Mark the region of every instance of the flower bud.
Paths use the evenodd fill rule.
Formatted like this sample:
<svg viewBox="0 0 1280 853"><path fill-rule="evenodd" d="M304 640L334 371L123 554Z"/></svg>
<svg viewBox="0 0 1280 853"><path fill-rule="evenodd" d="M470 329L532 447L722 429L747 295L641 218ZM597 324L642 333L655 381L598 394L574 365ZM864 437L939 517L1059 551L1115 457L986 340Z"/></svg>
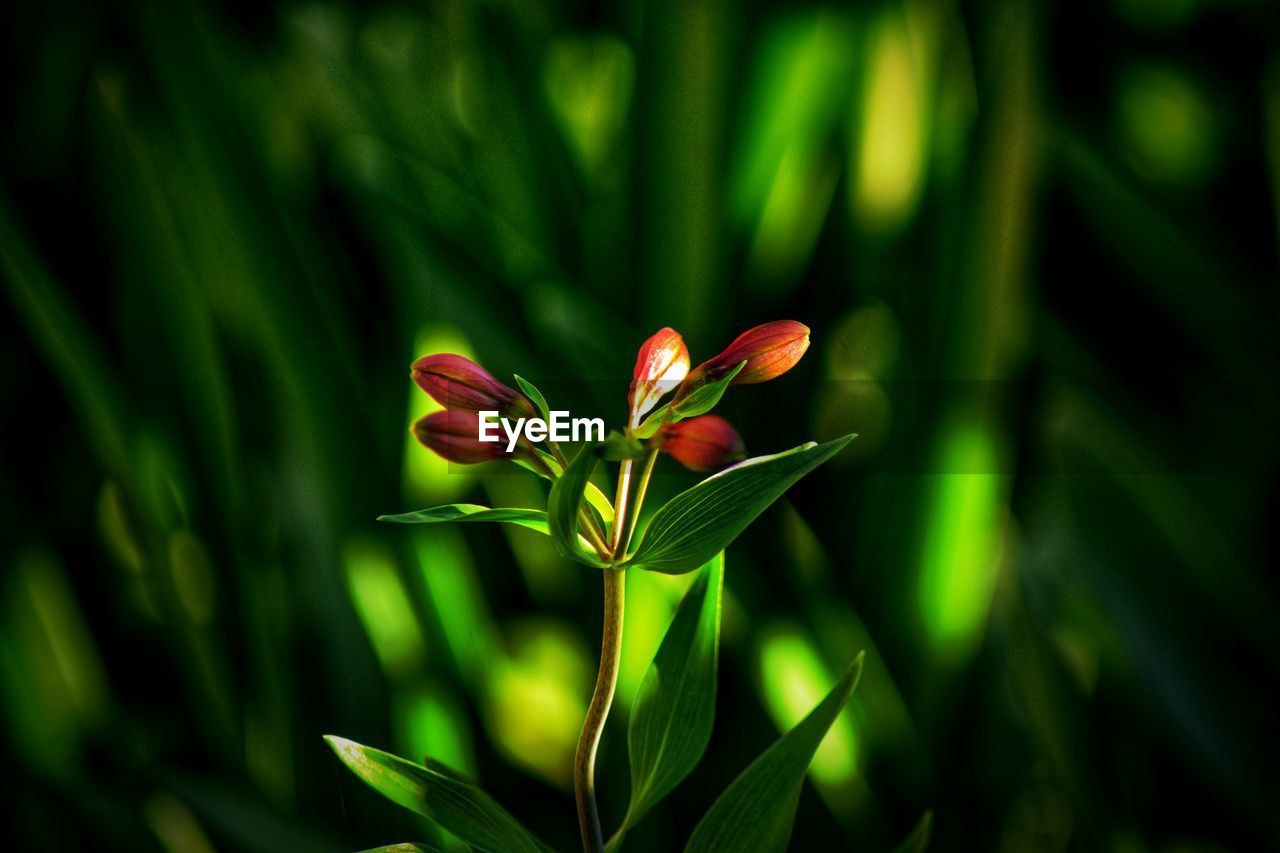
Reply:
<svg viewBox="0 0 1280 853"><path fill-rule="evenodd" d="M716 415L707 414L674 423L664 425L660 433L662 438L661 449L690 470L701 472L717 470L742 459L744 455L744 444L736 429L726 420Z"/></svg>
<svg viewBox="0 0 1280 853"><path fill-rule="evenodd" d="M505 458L511 458L527 451L519 445L511 455L505 453L503 441L481 442L479 438L479 416L474 412L459 410L447 410L432 413L420 419L414 424L413 431L417 439L424 445L448 461L463 464L475 464Z"/></svg>
<svg viewBox="0 0 1280 853"><path fill-rule="evenodd" d="M666 393L672 390L683 380L689 371L690 361L688 350L679 333L668 327L662 329L646 340L639 350L628 397L630 416L629 425L635 427Z"/></svg>
<svg viewBox="0 0 1280 853"><path fill-rule="evenodd" d="M531 417L537 415L531 403L516 391L500 382L484 369L465 357L448 353L423 356L412 365L412 376L417 385L439 403L449 409L472 412L485 411L497 411L507 417Z"/></svg>
<svg viewBox="0 0 1280 853"><path fill-rule="evenodd" d="M689 374L685 382L685 389L690 389L701 383L718 380L744 360L746 366L731 380L731 385L755 384L775 378L791 369L801 358L809 346L809 328L797 321L781 320L754 327L741 334L720 354L700 365Z"/></svg>

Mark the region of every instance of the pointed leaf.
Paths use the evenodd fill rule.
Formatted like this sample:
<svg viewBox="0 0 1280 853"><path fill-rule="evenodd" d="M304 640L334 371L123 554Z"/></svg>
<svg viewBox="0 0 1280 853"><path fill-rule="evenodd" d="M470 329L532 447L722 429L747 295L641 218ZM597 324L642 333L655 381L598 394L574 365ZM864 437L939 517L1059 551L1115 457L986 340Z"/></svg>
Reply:
<svg viewBox="0 0 1280 853"><path fill-rule="evenodd" d="M520 376L514 375L515 380L522 393L532 402L544 420L550 420L549 408L545 398L538 388Z"/></svg>
<svg viewBox="0 0 1280 853"><path fill-rule="evenodd" d="M692 771L702 756L710 738L714 720L724 566L723 551L708 561L684 598L638 690L628 730L632 789L624 830L633 825Z"/></svg>
<svg viewBox="0 0 1280 853"><path fill-rule="evenodd" d="M526 830L492 798L475 786L381 751L330 734L325 739L344 764L372 788L395 803L426 817L471 846L486 851L526 851L530 853L541 853L550 849Z"/></svg>
<svg viewBox="0 0 1280 853"><path fill-rule="evenodd" d="M720 853L784 851L789 840L801 790L809 765L821 742L854 691L861 672L864 654L860 652L852 665L827 696L813 711L758 758L726 789L697 826L685 849L687 853Z"/></svg>
<svg viewBox="0 0 1280 853"><path fill-rule="evenodd" d="M585 491L585 496L588 502L598 513L605 523L611 523L614 518L614 509L609 499L594 483L588 482ZM553 476L548 476L526 460L518 459L513 460L519 465L545 478L553 481L563 473L563 466L548 452L535 448L542 461L551 472Z"/></svg>
<svg viewBox="0 0 1280 853"><path fill-rule="evenodd" d="M449 504L403 514L378 516L378 521L407 524L456 522L506 522L516 524L549 535L547 513L542 510L515 508L500 508L494 509L472 504Z"/></svg>
<svg viewBox="0 0 1280 853"><path fill-rule="evenodd" d="M727 547L749 524L801 477L832 457L852 440L853 434L818 445L810 443L782 453L749 459L714 475L673 498L654 515L640 545L627 562L654 571L677 574L693 570Z"/></svg>
<svg viewBox="0 0 1280 853"><path fill-rule="evenodd" d="M614 519L614 510L609 499L594 483L588 482L586 487L585 494L586 499L591 506L596 509L605 523L611 523Z"/></svg>
<svg viewBox="0 0 1280 853"><path fill-rule="evenodd" d="M675 421L700 415L710 411L717 405L733 379L746 365L745 359L717 381L700 386L679 402L672 404L670 421Z"/></svg>
<svg viewBox="0 0 1280 853"><path fill-rule="evenodd" d="M598 568L607 565L595 552L584 546L578 534L579 512L588 480L599 459L597 447L585 444L553 485L550 494L548 504L548 523L552 542L563 556L581 563Z"/></svg>

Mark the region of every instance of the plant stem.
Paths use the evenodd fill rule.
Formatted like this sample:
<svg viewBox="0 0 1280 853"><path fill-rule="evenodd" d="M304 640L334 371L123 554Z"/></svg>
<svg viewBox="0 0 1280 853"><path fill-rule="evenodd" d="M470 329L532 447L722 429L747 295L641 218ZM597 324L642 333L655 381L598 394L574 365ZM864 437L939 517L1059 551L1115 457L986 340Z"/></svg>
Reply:
<svg viewBox="0 0 1280 853"><path fill-rule="evenodd" d="M656 461L659 450L655 447L649 450L644 460L644 465L638 483L633 508L626 522L624 533L615 552L615 559L625 556L634 533L640 510L646 495L648 486Z"/></svg>
<svg viewBox="0 0 1280 853"><path fill-rule="evenodd" d="M583 850L587 853L604 853L604 841L595 794L594 771L597 750L614 696L620 660L625 596L625 569L603 569L604 599L601 653L597 679L575 754L574 785ZM625 460L621 466L615 503L615 517L611 532L610 551L615 559L620 555L628 522L628 509L634 464L632 460Z"/></svg>
<svg viewBox="0 0 1280 853"><path fill-rule="evenodd" d="M574 783L583 848L586 853L604 853L604 841L595 794L594 768L597 749L614 696L621 654L621 642L625 593L625 570L604 569L604 618L600 664L594 692L583 726L575 758Z"/></svg>

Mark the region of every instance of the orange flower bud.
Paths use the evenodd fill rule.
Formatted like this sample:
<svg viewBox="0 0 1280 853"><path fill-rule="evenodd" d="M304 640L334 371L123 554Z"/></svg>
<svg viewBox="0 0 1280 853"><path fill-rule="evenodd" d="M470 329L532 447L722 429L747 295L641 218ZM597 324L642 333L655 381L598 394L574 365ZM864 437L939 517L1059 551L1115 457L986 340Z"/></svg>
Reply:
<svg viewBox="0 0 1280 853"><path fill-rule="evenodd" d="M692 471L705 472L719 469L744 458L744 444L736 429L726 420L716 415L707 414L664 425L660 433L662 438L661 449Z"/></svg>
<svg viewBox="0 0 1280 853"><path fill-rule="evenodd" d="M530 402L516 391L500 382L480 366L460 355L444 353L425 356L415 361L412 367L412 377L419 387L447 409L472 412L485 411L497 411L508 417L531 417L537 414Z"/></svg>
<svg viewBox="0 0 1280 853"><path fill-rule="evenodd" d="M665 394L674 389L688 374L690 363L688 350L680 334L668 327L662 329L646 340L639 350L628 397L630 416L629 424L633 427L637 426L645 414L651 410Z"/></svg>
<svg viewBox="0 0 1280 853"><path fill-rule="evenodd" d="M528 452L524 446L518 445L512 455L504 452L504 442L480 442L479 437L479 418L476 413L462 410L447 410L433 413L421 418L414 424L413 432L421 443L445 459L460 464L475 464L505 458L509 459Z"/></svg>
<svg viewBox="0 0 1280 853"><path fill-rule="evenodd" d="M683 388L690 389L701 383L719 379L744 360L747 365L731 380L731 385L753 384L776 378L796 365L809 346L809 327L795 321L781 320L754 327L739 335L723 352L694 369L687 377Z"/></svg>

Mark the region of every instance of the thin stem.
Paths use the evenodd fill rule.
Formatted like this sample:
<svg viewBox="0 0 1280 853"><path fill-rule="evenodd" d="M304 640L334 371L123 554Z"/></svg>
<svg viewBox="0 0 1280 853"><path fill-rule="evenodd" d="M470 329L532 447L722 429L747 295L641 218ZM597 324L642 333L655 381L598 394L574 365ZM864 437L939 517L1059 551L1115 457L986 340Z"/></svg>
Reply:
<svg viewBox="0 0 1280 853"><path fill-rule="evenodd" d="M575 791L583 848L586 853L604 853L604 841L595 794L594 773L596 753L615 692L621 654L621 643L625 594L625 570L604 569L604 614L600 666L593 696L583 726L575 757Z"/></svg>
<svg viewBox="0 0 1280 853"><path fill-rule="evenodd" d="M628 507L631 490L634 468L634 460L626 459L621 464L614 508L615 516L611 532L611 551L616 552L626 526L628 515Z"/></svg>
<svg viewBox="0 0 1280 853"><path fill-rule="evenodd" d="M623 535L615 552L615 559L625 557L636 527L640 512L655 465L659 449L655 447L649 450L644 460L644 465L635 492L634 504L626 523Z"/></svg>
<svg viewBox="0 0 1280 853"><path fill-rule="evenodd" d="M587 853L604 853L604 841L595 793L594 773L596 754L615 692L620 660L625 594L625 570L604 569L604 601L601 655L597 679L575 754L574 785L583 850ZM628 516L628 509L634 464L632 460L625 460L621 466L615 503L615 517L611 532L610 551L615 560L619 555Z"/></svg>

